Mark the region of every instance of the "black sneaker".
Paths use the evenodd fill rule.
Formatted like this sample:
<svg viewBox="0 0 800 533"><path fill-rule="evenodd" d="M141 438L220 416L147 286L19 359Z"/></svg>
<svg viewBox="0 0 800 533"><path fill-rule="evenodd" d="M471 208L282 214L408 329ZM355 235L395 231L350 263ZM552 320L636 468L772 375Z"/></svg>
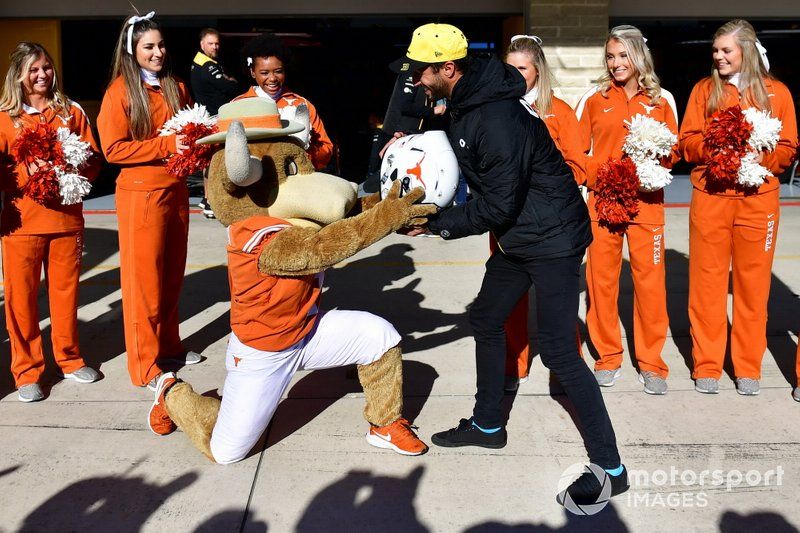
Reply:
<svg viewBox="0 0 800 533"><path fill-rule="evenodd" d="M204 197L195 205L202 210L204 210L210 208L210 205L205 197Z"/></svg>
<svg viewBox="0 0 800 533"><path fill-rule="evenodd" d="M473 419L461 419L459 425L455 428L434 434L431 439L436 446L447 447L476 446L495 449L503 448L506 444L507 440L507 433L504 427L493 433L485 433L473 425Z"/></svg>
<svg viewBox="0 0 800 533"><path fill-rule="evenodd" d="M623 466L623 470L621 474L615 476L605 473L605 478L603 484L610 483L610 494L603 494L603 486L599 480L596 473L592 471L586 471L578 478L565 490L559 493L556 499L559 504L565 505L566 493L568 493L572 501L579 506L599 503L599 500L610 498L625 492L629 489L629 485L627 469Z"/></svg>

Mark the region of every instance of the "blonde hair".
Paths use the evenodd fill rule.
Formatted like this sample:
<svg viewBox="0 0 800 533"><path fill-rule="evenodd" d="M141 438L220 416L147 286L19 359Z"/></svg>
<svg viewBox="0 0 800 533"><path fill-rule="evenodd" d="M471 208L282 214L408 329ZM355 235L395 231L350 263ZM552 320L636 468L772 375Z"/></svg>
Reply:
<svg viewBox="0 0 800 533"><path fill-rule="evenodd" d="M765 80L771 77L763 62L760 54L756 46L757 37L753 26L745 20L739 19L727 22L718 29L714 35L714 40L725 35L730 35L735 38L736 43L742 50L742 62L740 71L739 86L740 96L747 105L769 111L771 108L766 87ZM724 87L726 82L719 73L716 63L712 61L712 89L706 111L709 115L714 113L721 107L724 100Z"/></svg>
<svg viewBox="0 0 800 533"><path fill-rule="evenodd" d="M651 99L651 104L656 104L660 101L661 95L660 81L654 70L653 60L641 31L636 27L629 25L620 25L611 29L606 40L605 47L611 40L616 40L624 46L631 64L636 71L638 84ZM606 65L605 73L597 80L601 95L606 96L614 80L612 75Z"/></svg>
<svg viewBox="0 0 800 533"><path fill-rule="evenodd" d="M68 117L70 113L70 104L68 99L61 91L58 77L53 60L45 48L40 44L32 42L20 42L10 56L10 64L0 98L0 111L8 112L12 118L18 117L23 111L23 104L27 103L27 98L24 91L23 80L27 77L30 67L34 62L43 57L53 66L53 77L48 104L53 109L64 117Z"/></svg>
<svg viewBox="0 0 800 533"><path fill-rule="evenodd" d="M121 76L125 85L128 102L128 116L129 130L133 139L142 140L149 138L155 133L150 114L149 97L141 79L140 67L136 59L136 51L138 43L144 33L153 30L161 31L159 24L151 19L142 20L135 23L132 34L131 45L132 53L127 52L127 33L129 25L126 18L119 35L113 57L111 78L112 82ZM167 105L173 114L179 110L181 105L178 84L172 75L168 59L169 55L165 54L162 69L157 74Z"/></svg>
<svg viewBox="0 0 800 533"><path fill-rule="evenodd" d="M512 53L523 53L528 55L538 74L535 87L538 87L538 94L534 104L537 111L544 115L548 114L551 110L552 104L553 89L556 84L555 78L548 64L544 53L539 43L529 37L521 37L512 41L509 46L506 53L506 57Z"/></svg>

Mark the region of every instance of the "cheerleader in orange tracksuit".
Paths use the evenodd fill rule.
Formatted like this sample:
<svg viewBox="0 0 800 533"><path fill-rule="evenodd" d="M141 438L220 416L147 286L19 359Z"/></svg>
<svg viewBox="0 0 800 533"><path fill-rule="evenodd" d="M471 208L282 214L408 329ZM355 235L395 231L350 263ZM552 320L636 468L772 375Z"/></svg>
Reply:
<svg viewBox="0 0 800 533"><path fill-rule="evenodd" d="M243 61L247 64L251 76L256 84L245 93L235 98L234 100L251 97L269 98L275 101L283 116L285 107L305 104L309 110L310 128L310 138L306 149L316 170L324 169L330 163L333 153L333 145L315 108L307 99L289 90L284 86L286 74L285 69L290 57L290 50L276 35L265 33L249 42L242 50Z"/></svg>
<svg viewBox="0 0 800 533"><path fill-rule="evenodd" d="M555 80L549 67L541 47L542 41L538 36L517 35L511 39L505 61L518 69L526 81L527 92L524 96L525 101L534 108L547 127L554 142L572 171L578 184L585 182L585 156L579 130L579 126L573 110L567 103L553 95L552 88L555 84ZM529 308L527 293L519 301L505 324L507 349L506 370L506 390L512 391L517 389L518 385L528 380L529 362L528 312ZM493 253L496 248L496 240L490 234L490 248Z"/></svg>
<svg viewBox="0 0 800 533"><path fill-rule="evenodd" d="M123 315L129 374L133 384L153 389L164 365L198 363L200 356L183 348L179 335L178 302L184 275L187 249L189 210L188 190L184 179L170 175L166 170L165 159L187 148L181 135L159 136L159 129L173 114L191 102L186 87L170 75L161 30L150 14L143 17L130 17L123 26L115 52L112 81L106 90L98 119L98 129L104 153L108 161L122 166L115 192L119 232Z"/></svg>
<svg viewBox="0 0 800 533"><path fill-rule="evenodd" d="M611 387L620 375L623 351L618 310L619 280L622 263L623 239L627 237L634 290L634 350L645 392L649 394L665 394L667 389L668 368L661 355L668 328L664 260L664 232L663 189L652 192L640 192L638 202L639 215L623 228L609 228L598 221L595 187L599 167L610 159L620 159L627 132L626 123L640 113L665 124L673 133L677 133L677 118L674 101L670 93L660 87L649 50L640 31L632 26L619 26L612 29L606 41L606 72L597 86L583 97L577 109L585 149L592 153L587 162L587 186L590 190L589 205L594 240L587 250L587 326L591 340L599 355L595 368L595 375L600 386ZM672 157L663 163L672 164L678 159L675 145Z"/></svg>
<svg viewBox="0 0 800 533"><path fill-rule="evenodd" d="M51 321L51 336L54 358L65 378L73 379L81 383L91 383L99 378L98 372L86 365L79 350L77 321L78 290L84 223L81 202L65 206L58 200L41 204L22 192L35 168L13 160L12 148L20 132L44 124L49 129L67 128L84 142L88 142L94 154L80 173L90 180L97 176L100 166L99 151L91 132L88 119L81 108L61 93L51 57L38 43L20 42L12 53L0 104L0 156L4 158L1 180L4 193L0 233L2 237L2 250L6 321L10 341L12 373L17 387L19 400L25 402L43 400L44 393L39 382L45 367L37 301L42 265L45 270Z"/></svg>
<svg viewBox="0 0 800 533"><path fill-rule="evenodd" d="M696 165L691 174L693 187L690 211L689 312L693 349L695 389L700 393L717 393L726 350L728 329L727 302L730 269L732 262L733 311L730 348L738 393L745 395L758 395L762 356L766 349L767 308L774 252L780 215L778 175L791 164L797 145L797 126L792 96L786 86L769 76L766 57L751 25L743 20L734 20L723 25L714 35L712 75L698 82L691 93L681 128L680 143L684 159ZM703 136L713 113L732 106L768 111L782 122L779 142L773 151L759 153L760 164L773 174L758 188L721 188L703 178L707 153Z"/></svg>

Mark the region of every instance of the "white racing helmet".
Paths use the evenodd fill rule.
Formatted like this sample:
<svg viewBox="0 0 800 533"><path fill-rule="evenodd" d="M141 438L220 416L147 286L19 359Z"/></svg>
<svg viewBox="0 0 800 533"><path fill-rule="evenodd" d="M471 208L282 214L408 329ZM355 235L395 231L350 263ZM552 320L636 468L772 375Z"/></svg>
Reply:
<svg viewBox="0 0 800 533"><path fill-rule="evenodd" d="M390 146L384 155L381 166L381 197L385 198L395 180L401 180L401 197L416 187L423 187L426 193L422 203L432 203L442 208L449 206L454 199L459 179L459 170L457 160L447 137L443 131L429 131L422 134L417 134L401 137Z"/></svg>

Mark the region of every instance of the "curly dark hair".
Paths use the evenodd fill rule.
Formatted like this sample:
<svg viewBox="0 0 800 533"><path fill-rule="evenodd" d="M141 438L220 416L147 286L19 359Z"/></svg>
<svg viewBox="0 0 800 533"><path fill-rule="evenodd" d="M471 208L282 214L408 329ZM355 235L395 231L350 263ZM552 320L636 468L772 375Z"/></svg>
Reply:
<svg viewBox="0 0 800 533"><path fill-rule="evenodd" d="M258 57L266 58L271 57L276 57L284 64L285 69L291 61L291 50L280 38L272 33L266 32L246 43L240 52L242 64L245 71L249 73L250 69L247 59L251 57L253 61Z"/></svg>

